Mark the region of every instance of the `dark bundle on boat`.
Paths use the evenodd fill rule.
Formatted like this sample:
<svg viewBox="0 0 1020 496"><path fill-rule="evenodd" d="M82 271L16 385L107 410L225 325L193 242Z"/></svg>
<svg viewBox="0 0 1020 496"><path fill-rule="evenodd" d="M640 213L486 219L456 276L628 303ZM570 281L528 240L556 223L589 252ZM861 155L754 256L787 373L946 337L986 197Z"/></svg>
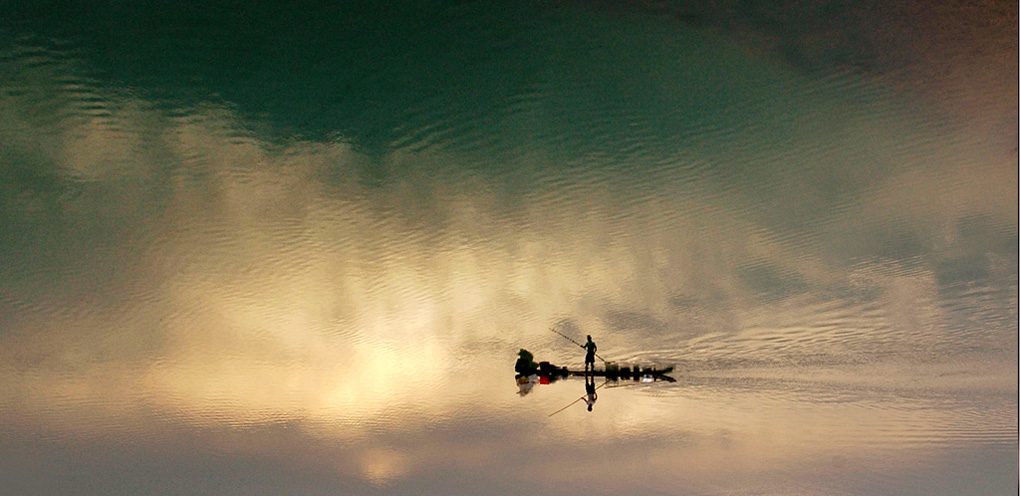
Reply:
<svg viewBox="0 0 1020 496"><path fill-rule="evenodd" d="M516 362L515 367L516 373L520 375L528 375L536 373L539 369L539 365L534 362L532 354L524 349L520 349L519 354L518 352L519 357Z"/></svg>

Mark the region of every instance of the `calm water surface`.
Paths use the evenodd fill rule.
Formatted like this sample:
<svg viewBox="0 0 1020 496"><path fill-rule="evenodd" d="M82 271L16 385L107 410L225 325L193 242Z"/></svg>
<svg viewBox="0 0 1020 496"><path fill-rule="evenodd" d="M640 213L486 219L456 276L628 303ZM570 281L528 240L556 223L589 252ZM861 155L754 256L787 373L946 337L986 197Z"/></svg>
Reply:
<svg viewBox="0 0 1020 496"><path fill-rule="evenodd" d="M13 494L762 494L795 495L1015 494L1018 479L1017 22L1015 5L942 2L915 6L863 1L822 8L781 1L757 8L738 2L525 2L444 3L235 6L44 2L13 7L0 16L0 478ZM577 402L586 385L579 377L536 386L522 395L512 367L520 347L556 364L580 368L584 353L550 328L578 340L593 336L604 359L623 364L674 368L675 383L602 382L592 412Z"/></svg>

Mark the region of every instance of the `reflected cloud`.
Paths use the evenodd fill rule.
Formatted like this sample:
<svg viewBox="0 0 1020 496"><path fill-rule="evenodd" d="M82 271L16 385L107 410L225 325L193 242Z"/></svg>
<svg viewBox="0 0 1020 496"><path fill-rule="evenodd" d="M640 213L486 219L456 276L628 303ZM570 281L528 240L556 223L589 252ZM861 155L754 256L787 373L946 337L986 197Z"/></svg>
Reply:
<svg viewBox="0 0 1020 496"><path fill-rule="evenodd" d="M577 394L576 384L552 384L545 396L510 389L506 375L514 349L541 349L552 363L577 364L582 356L546 330L559 321L598 338L600 349L613 359L677 365L678 383L672 389L602 392L597 405L602 423L582 423L580 408L546 420L544 434L509 443L521 452L546 447L565 457L564 439L583 439L597 447L609 438L629 449L648 449L645 459L665 477L681 477L679 466L723 479L731 460L756 460L755 475L778 469L809 471L833 453L878 450L871 462L925 457L942 432L969 424L1015 438L1017 163L964 137L947 144L918 140L907 122L852 114L833 134L873 158L874 181L830 154L816 154L827 177L809 177L799 141L826 142L826 134L797 121L786 127L754 181L733 181L733 176L758 169L756 148L728 149L735 139L718 135L696 150L622 165L614 160L585 156L583 168L564 167L539 153L462 169L481 160L471 150L397 149L376 160L346 143L270 138L226 107L211 105L168 112L132 95L61 83L68 65L8 72L31 92L0 96L3 169L4 270L0 294L0 407L7 431L36 430L71 439L186 427L214 433L295 424L307 438L351 442L342 458L361 479L383 488L443 464L470 466L505 446L491 434L478 441L445 430L466 421L525 432L535 427L507 412L542 413ZM943 410L958 389L1014 397L983 414L964 408ZM570 481L559 461L522 463L552 481ZM422 439L463 454L444 462L409 441ZM829 105L835 122L846 102L825 94L807 105ZM962 287L970 292L962 312L943 296ZM359 171L374 159L389 172L384 178L368 178ZM404 435L411 440L381 447L365 440ZM851 184L836 198L817 198L844 179ZM608 464L608 455L583 453L581 459ZM843 395L864 391L847 407ZM974 328L975 312L990 326ZM72 115L55 131L52 120Z"/></svg>
<svg viewBox="0 0 1020 496"><path fill-rule="evenodd" d="M405 475L406 470L404 457L398 453L390 451L376 450L372 450L363 455L361 462L361 468L366 478L375 484L385 486L391 480Z"/></svg>

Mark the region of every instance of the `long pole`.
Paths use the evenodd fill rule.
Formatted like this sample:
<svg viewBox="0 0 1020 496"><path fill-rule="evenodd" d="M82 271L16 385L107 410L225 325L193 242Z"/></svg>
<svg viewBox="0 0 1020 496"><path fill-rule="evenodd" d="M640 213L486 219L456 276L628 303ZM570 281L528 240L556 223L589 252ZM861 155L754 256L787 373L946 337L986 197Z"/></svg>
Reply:
<svg viewBox="0 0 1020 496"><path fill-rule="evenodd" d="M566 406L548 415L550 417L565 410L571 406L584 399L587 395L580 397L572 402ZM594 389L597 390L608 384L609 381L607 380Z"/></svg>
<svg viewBox="0 0 1020 496"><path fill-rule="evenodd" d="M564 407L548 415L550 417L565 410L579 401L583 400L586 396L582 396L580 397Z"/></svg>
<svg viewBox="0 0 1020 496"><path fill-rule="evenodd" d="M570 341L576 345L584 349L586 347L569 337L557 331L553 328L550 328L550 332L551 331ZM596 353L594 355L604 362L606 362L607 361Z"/></svg>

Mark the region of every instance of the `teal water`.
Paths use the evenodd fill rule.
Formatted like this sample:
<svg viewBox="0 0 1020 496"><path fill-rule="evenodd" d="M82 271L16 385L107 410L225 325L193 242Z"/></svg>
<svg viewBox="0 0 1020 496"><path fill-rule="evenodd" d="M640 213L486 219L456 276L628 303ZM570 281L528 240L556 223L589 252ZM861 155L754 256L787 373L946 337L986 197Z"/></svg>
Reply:
<svg viewBox="0 0 1020 496"><path fill-rule="evenodd" d="M1017 476L1017 19L1009 5L921 5L688 2L358 3L272 5L46 2L11 6L0 20L0 471L14 494L1013 494ZM675 383L606 383L591 413L578 403L550 416L586 392L579 378L519 389L511 371L520 347L556 364L580 368L584 353L549 328L580 341L591 334L605 360L674 369Z"/></svg>

